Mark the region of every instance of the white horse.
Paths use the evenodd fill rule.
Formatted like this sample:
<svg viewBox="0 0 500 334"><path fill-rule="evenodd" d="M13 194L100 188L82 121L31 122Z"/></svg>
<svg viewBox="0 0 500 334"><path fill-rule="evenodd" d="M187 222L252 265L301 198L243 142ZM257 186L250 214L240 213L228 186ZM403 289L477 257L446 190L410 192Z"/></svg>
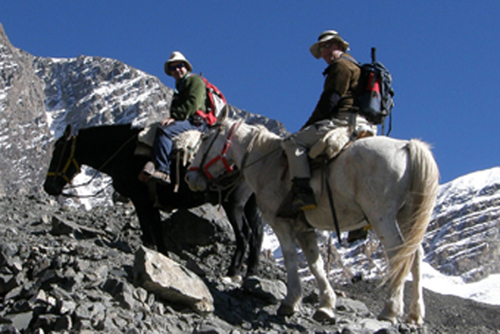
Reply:
<svg viewBox="0 0 500 334"><path fill-rule="evenodd" d="M186 179L192 190L203 190L207 185L207 179L221 175L235 164L256 194L258 204L266 221L270 224L279 240L286 266L288 291L278 310L278 314L289 315L296 311L302 296L302 291L298 270L296 240L302 249L319 287L320 295L319 306L314 316L317 321L334 317L336 297L326 275L313 228L324 230L334 230L334 224L330 204L325 188L325 179L329 182L333 196L333 202L341 231L350 231L371 224L382 242L389 260L390 271L384 281L389 281L389 295L384 308L378 318L395 323L404 310L403 299L404 281L411 270L413 277L413 291L408 322L422 324L425 313L420 271L423 252L421 242L428 225L437 194L439 174L438 167L427 144L417 140L403 141L380 136L356 140L323 169L313 169L311 182L318 204L317 209L306 211L295 219L278 218L275 213L291 188L287 168L282 159L281 138L262 126L254 126L227 119L223 115L216 126L205 136Z"/></svg>

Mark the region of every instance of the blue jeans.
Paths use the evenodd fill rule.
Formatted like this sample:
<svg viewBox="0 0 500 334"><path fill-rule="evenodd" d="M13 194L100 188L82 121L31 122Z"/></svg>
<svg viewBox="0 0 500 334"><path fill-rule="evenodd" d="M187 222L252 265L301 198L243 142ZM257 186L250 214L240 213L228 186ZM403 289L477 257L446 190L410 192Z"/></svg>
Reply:
<svg viewBox="0 0 500 334"><path fill-rule="evenodd" d="M172 138L188 130L197 130L204 132L207 128L205 121L198 125L193 124L188 120L183 121L177 121L165 126L161 126L157 129L155 141L153 147L153 151L156 162L156 166L159 171L170 174L170 167L171 161L170 157L173 145Z"/></svg>

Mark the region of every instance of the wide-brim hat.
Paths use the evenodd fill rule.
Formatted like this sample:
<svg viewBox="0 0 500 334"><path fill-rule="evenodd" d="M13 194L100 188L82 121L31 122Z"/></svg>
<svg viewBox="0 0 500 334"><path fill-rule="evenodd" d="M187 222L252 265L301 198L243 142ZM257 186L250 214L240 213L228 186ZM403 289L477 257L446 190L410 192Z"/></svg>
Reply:
<svg viewBox="0 0 500 334"><path fill-rule="evenodd" d="M344 47L345 51L349 50L349 43L344 40L338 33L337 31L332 30L328 30L321 33L318 38L318 41L315 43L310 47L310 51L314 57L318 59L321 58L320 45L321 44L330 40L335 40L341 43Z"/></svg>
<svg viewBox="0 0 500 334"><path fill-rule="evenodd" d="M191 64L190 63L181 52L175 51L173 51L168 60L165 62L164 66L164 70L167 75L172 76L170 69L170 64L174 62L184 62L189 72L192 72L193 68Z"/></svg>

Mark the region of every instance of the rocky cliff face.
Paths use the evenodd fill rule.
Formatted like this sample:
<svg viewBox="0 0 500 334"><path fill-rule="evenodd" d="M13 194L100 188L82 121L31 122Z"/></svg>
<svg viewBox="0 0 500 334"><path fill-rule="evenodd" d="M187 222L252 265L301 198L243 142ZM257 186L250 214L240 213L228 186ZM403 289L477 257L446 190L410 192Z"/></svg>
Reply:
<svg viewBox="0 0 500 334"><path fill-rule="evenodd" d="M500 248L500 167L474 173L460 178L441 186L433 217L425 238L424 248L426 252L426 260L434 267L444 274L461 276L467 282L479 281L491 274L500 272L499 252Z"/></svg>
<svg viewBox="0 0 500 334"><path fill-rule="evenodd" d="M35 75L32 65L36 58L17 48L13 48L0 25L0 153L2 157L0 161L0 168L2 175L0 182L0 196L15 194L24 194L37 191L43 180L44 173L39 170L48 163L47 149L50 138L44 104L44 93L42 81Z"/></svg>
<svg viewBox="0 0 500 334"><path fill-rule="evenodd" d="M45 105L49 126L57 138L62 132L66 124L71 123L76 129L107 124L117 124L132 123L138 127L142 127L167 115L173 93L171 89L164 86L159 79L112 59L98 57L80 56L77 58L69 59L35 58L33 64L34 70L44 86Z"/></svg>

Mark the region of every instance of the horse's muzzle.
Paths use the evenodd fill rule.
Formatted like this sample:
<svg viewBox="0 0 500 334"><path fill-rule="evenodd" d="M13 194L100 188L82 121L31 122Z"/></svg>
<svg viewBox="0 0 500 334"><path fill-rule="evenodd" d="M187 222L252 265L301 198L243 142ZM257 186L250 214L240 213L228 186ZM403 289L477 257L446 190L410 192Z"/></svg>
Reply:
<svg viewBox="0 0 500 334"><path fill-rule="evenodd" d="M58 182L53 178L48 178L45 182L43 186L44 189L46 193L53 196L57 196L61 194L64 187L66 183Z"/></svg>
<svg viewBox="0 0 500 334"><path fill-rule="evenodd" d="M197 171L188 171L185 176L185 180L192 191L205 191L207 188L207 183L205 177L204 177Z"/></svg>

